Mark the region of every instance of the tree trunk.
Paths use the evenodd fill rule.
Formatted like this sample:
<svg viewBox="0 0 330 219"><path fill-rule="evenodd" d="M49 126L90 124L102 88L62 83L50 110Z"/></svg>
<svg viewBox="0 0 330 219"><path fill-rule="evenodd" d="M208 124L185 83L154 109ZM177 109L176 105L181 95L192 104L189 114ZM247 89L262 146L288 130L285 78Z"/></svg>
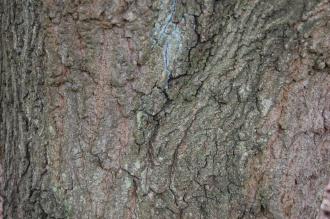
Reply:
<svg viewBox="0 0 330 219"><path fill-rule="evenodd" d="M323 189L328 181L330 162L330 0L118 0L0 0L1 19L0 32L0 87L1 109L0 156L3 168L2 194L4 198L4 218L253 218L317 218L322 200Z"/></svg>

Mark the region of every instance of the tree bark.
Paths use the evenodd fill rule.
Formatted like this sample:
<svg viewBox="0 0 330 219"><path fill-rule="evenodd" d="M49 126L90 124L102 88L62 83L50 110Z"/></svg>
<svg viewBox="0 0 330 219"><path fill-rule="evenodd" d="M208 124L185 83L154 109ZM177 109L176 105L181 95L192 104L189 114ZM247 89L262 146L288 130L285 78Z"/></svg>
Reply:
<svg viewBox="0 0 330 219"><path fill-rule="evenodd" d="M324 0L220 0L43 0L0 0L1 19L0 32L0 89L1 107L0 154L3 170L2 194L4 198L4 218L316 218L320 213L323 190L329 178L330 154L330 0Z"/></svg>

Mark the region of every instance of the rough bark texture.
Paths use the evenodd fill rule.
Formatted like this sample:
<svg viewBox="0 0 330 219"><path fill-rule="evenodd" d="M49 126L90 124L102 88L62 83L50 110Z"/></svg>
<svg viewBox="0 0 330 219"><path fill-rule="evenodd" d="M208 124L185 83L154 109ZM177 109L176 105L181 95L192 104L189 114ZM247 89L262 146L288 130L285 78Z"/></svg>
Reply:
<svg viewBox="0 0 330 219"><path fill-rule="evenodd" d="M3 193L5 218L285 218L316 218L319 213L324 188L329 178L330 152L330 0L324 0L107 0L0 0L1 19L0 60L1 110L0 155L4 171Z"/></svg>
<svg viewBox="0 0 330 219"><path fill-rule="evenodd" d="M323 202L322 200L321 208L321 212L318 218L321 219L330 219L330 181L329 183L326 187L324 193Z"/></svg>

